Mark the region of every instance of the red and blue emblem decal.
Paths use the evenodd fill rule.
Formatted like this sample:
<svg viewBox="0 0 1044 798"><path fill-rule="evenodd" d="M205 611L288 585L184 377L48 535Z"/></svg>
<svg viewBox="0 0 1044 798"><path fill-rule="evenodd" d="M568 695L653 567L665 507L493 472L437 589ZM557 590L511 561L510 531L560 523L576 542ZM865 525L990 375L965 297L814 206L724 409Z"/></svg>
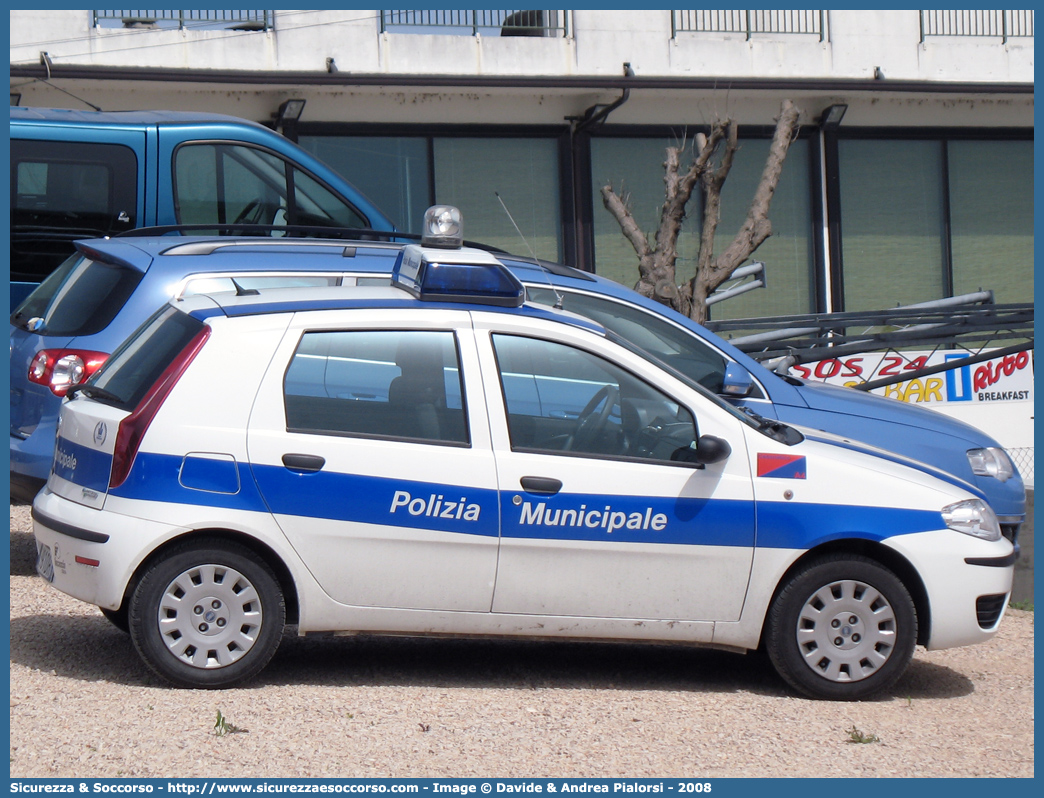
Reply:
<svg viewBox="0 0 1044 798"><path fill-rule="evenodd" d="M785 479L806 479L806 457L781 454L771 454L759 453L757 459L757 476L761 477Z"/></svg>

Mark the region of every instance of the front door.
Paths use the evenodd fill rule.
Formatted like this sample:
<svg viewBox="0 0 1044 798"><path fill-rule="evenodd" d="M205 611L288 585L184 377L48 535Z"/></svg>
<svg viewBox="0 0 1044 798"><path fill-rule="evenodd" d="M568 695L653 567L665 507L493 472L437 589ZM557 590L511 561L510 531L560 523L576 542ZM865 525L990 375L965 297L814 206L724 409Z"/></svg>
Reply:
<svg viewBox="0 0 1044 798"><path fill-rule="evenodd" d="M483 370L496 376L487 382L487 392L502 391L506 417L497 418L490 404L501 492L501 549L493 612L556 616L672 620L738 620L751 568L755 530L752 486L740 423L719 408L703 417L616 363L629 354L616 347L610 360L587 349L557 341L494 332L489 335L495 362ZM703 468L675 459L696 440L698 422L701 429L732 441L732 453L726 461Z"/></svg>

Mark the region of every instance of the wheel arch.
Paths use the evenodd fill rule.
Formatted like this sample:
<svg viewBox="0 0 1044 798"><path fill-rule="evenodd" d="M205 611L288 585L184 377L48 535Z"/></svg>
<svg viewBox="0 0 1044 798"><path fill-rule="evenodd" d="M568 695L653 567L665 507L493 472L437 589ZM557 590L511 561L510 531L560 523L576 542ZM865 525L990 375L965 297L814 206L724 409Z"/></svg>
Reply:
<svg viewBox="0 0 1044 798"><path fill-rule="evenodd" d="M860 555L876 562L893 572L908 590L917 614L917 643L924 646L930 638L931 628L931 607L926 588L915 567L899 552L879 542L865 539L841 539L827 542L805 552L792 563L777 582L767 606L771 606L796 573L809 562L826 555ZM761 636L761 645L764 645L764 627Z"/></svg>
<svg viewBox="0 0 1044 798"><path fill-rule="evenodd" d="M280 555L268 545L253 536L244 533L222 528L204 528L190 531L165 541L141 561L128 581L121 604L121 609L126 607L129 596L133 593L143 574L170 550L194 538L206 538L211 541L233 543L248 549L261 559L274 572L283 593L286 613L286 624L297 625L299 618L299 601L295 582L291 573Z"/></svg>

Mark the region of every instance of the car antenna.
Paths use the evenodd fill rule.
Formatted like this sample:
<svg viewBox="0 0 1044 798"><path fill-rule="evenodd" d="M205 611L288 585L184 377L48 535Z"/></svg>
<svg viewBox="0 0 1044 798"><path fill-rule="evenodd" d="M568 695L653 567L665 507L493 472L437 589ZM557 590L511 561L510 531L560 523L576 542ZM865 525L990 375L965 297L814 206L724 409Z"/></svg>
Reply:
<svg viewBox="0 0 1044 798"><path fill-rule="evenodd" d="M496 190L494 193L512 224L529 251L534 264L538 266L544 274L549 286L553 292L556 298L554 309L561 310L563 307L563 296L554 285L550 278L548 270L541 264L530 245L518 226L500 195Z"/></svg>
<svg viewBox="0 0 1044 798"><path fill-rule="evenodd" d="M246 296L259 295L260 293L257 289L249 288L245 288L238 283L234 278L230 278L231 281L236 291L236 296Z"/></svg>

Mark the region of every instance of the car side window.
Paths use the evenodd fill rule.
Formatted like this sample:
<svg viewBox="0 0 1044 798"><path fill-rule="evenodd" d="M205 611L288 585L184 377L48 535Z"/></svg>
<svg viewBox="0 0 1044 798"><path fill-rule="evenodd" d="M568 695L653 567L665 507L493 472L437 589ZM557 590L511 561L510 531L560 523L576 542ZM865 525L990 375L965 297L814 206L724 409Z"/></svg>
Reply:
<svg viewBox="0 0 1044 798"><path fill-rule="evenodd" d="M671 461L679 448L689 447L697 438L695 421L688 409L618 366L589 352L556 342L513 335L495 334L493 338L513 451L534 451Z"/></svg>
<svg viewBox="0 0 1044 798"><path fill-rule="evenodd" d="M225 143L195 143L181 145L175 153L174 188L177 219L180 224L252 224L277 226L300 225L361 228L368 227L367 220L353 207L302 170L275 154L255 147Z"/></svg>
<svg viewBox="0 0 1044 798"><path fill-rule="evenodd" d="M303 335L283 380L287 431L294 432L417 440L459 445L470 444L456 338L451 331L360 331L307 332Z"/></svg>
<svg viewBox="0 0 1044 798"><path fill-rule="evenodd" d="M182 290L174 295L184 297L221 292L234 292L238 289L249 290L295 287L323 287L340 285L341 279L339 275L288 274L262 275L241 274L227 276L203 275L194 277L186 281Z"/></svg>

